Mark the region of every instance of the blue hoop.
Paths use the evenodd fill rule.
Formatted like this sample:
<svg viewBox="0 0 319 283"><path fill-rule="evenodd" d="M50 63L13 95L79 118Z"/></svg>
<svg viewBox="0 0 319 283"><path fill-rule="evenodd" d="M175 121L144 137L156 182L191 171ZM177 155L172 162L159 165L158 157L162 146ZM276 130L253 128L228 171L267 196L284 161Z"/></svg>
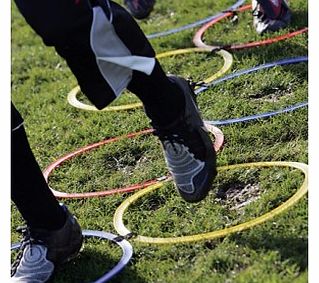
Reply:
<svg viewBox="0 0 319 283"><path fill-rule="evenodd" d="M151 34L150 34L146 36L149 40L150 39L167 36L168 35L180 32L184 30L190 29L201 25L206 23L216 18L221 16L223 14L232 10L235 10L245 2L245 0L238 0L235 4L231 6L224 12L222 12L212 16L196 21L190 24L185 25L180 27L164 31Z"/></svg>
<svg viewBox="0 0 319 283"><path fill-rule="evenodd" d="M301 57L296 57L284 59L264 64L247 69L241 70L237 72L227 75L202 86L195 90L195 94L197 95L205 91L211 87L220 83L240 76L245 74L249 74L260 70L278 66L301 63L302 62L308 62L308 56L299 56ZM207 121L209 120L204 120L205 123L217 126L223 125L227 125L235 123L244 122L264 118L268 118L276 115L293 111L308 105L308 101L304 101L279 110L252 115L243 117L227 119L223 120L215 120Z"/></svg>
<svg viewBox="0 0 319 283"><path fill-rule="evenodd" d="M130 260L133 254L133 249L131 244L121 236L118 236L108 232L91 230L83 230L82 235L87 238L97 237L97 238L110 240L111 241L115 243L122 248L122 253L123 253L121 258L117 265L115 266L101 277L92 283L102 283L106 282L119 273L127 264ZM13 243L11 246L11 250L13 250L18 249L21 245L21 243Z"/></svg>

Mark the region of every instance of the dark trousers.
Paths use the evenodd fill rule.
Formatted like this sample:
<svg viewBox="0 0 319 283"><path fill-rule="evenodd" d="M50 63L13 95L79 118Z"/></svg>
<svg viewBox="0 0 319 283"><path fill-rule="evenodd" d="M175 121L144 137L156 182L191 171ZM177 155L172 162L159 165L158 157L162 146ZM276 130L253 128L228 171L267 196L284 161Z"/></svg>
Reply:
<svg viewBox="0 0 319 283"><path fill-rule="evenodd" d="M100 109L105 107L119 95L115 86L119 85L128 89L137 95L142 101L147 115L154 124L164 126L170 123L180 115L184 106L184 99L180 89L169 80L156 59L154 50L135 21L126 10L110 0L107 7L107 0L100 1L74 0L15 0L17 6L28 23L43 40L46 45L55 47L59 55L64 58L77 79L82 91L95 106ZM60 207L51 192L31 151L23 126L18 127L23 120L14 106L12 112L12 185L12 198L24 218L30 226L53 229L61 225L64 220ZM117 66L103 61L99 63L98 52L107 54L107 56L123 56L124 65ZM124 63L129 56L146 61L145 69L128 68ZM100 32L94 33L94 28L109 25L111 18L111 25L107 33L110 38L104 38L104 34ZM121 79L115 82L112 76L116 69ZM147 73L148 68L153 61L151 72ZM94 34L97 44L91 42ZM114 42L114 45L109 46L108 42ZM102 45L104 41L107 48ZM104 15L100 14L103 9Z"/></svg>

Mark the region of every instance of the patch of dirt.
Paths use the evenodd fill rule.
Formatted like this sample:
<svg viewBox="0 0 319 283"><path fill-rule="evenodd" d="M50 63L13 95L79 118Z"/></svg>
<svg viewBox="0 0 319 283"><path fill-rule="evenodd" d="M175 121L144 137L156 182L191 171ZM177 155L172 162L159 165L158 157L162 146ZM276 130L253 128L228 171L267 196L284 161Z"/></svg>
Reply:
<svg viewBox="0 0 319 283"><path fill-rule="evenodd" d="M258 101L274 102L278 102L280 99L281 98L287 96L285 97L292 96L293 94L292 86L291 88L290 86L287 88L281 86L277 86L279 87L273 87L265 88L259 92L257 93L251 94L249 97Z"/></svg>
<svg viewBox="0 0 319 283"><path fill-rule="evenodd" d="M259 184L246 184L238 183L236 184L230 184L220 189L217 193L217 197L220 202L231 210L237 210L241 209L252 202L256 200L260 197L261 191Z"/></svg>

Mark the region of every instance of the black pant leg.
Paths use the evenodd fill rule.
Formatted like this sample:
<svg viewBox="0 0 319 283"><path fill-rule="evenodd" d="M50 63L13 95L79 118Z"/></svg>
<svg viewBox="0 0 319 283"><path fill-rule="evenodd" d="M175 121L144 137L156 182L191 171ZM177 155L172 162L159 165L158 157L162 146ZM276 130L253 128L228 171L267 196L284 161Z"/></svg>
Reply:
<svg viewBox="0 0 319 283"><path fill-rule="evenodd" d="M49 188L44 178L40 168L33 154L29 145L23 124L22 117L12 103L11 114L12 123L11 144L11 197L22 216L29 226L35 228L41 228L51 230L56 230L63 226L65 222L65 214L63 210Z"/></svg>

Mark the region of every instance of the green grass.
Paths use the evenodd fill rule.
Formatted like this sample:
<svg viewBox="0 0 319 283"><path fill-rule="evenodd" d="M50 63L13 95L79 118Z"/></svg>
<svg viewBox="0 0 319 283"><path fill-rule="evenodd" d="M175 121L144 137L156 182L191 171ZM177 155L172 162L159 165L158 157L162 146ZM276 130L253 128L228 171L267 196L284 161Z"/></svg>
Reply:
<svg viewBox="0 0 319 283"><path fill-rule="evenodd" d="M148 245L131 241L135 250L132 260L122 273L114 278L112 282L288 282L307 282L308 268L307 256L308 240L307 196L290 209L270 221L248 230L215 240L176 245ZM45 47L41 40L25 22L12 4L12 99L25 120L25 125L31 146L40 165L43 169L59 157L84 145L149 127L149 121L141 109L118 112L89 112L73 108L66 100L67 93L76 85L76 81L66 64L55 52L53 48ZM243 222L266 213L286 200L299 188L303 181L303 176L298 170L281 168L263 168L253 170L245 169L220 172L208 197L199 204L188 204L179 197L171 183L132 204L123 217L128 229L143 235L166 237L195 234L216 230ZM132 139L125 139L99 148L68 161L52 173L49 182L51 187L64 192L86 192L120 187L165 175L167 171L157 139L149 134ZM237 78L217 85L199 95L198 103L205 119L215 120L239 117L278 109L306 100L308 95L308 67L305 62L297 65L280 66ZM279 115L269 119L220 127L225 136L225 146L218 154L218 165L266 161L294 161L308 163L308 112L306 107L291 113ZM186 24L217 13L232 5L234 1L226 0L214 1L184 0L183 5L177 0L158 0L150 18L138 22L147 34ZM120 248L106 241L92 240L87 240L80 256L65 266L56 276L54 282L91 282L115 264L121 256ZM129 194L91 199L63 200L77 217L83 229L103 230L116 233L112 221L115 210ZM233 52L234 63L229 73L279 59L307 55L307 33L285 41L257 48ZM164 58L160 60L166 72L177 74L200 81L217 72L223 64L222 58L213 54L195 53ZM204 42L240 43L261 39L253 30L250 12L239 13L239 22L235 25L225 19L205 33ZM183 48L193 47L192 38L197 28L150 41L157 53ZM290 1L294 16L290 27L275 34L281 34L307 26L307 2L299 0ZM15 230L23 221L16 209L12 204L12 242L18 241L19 237ZM132 95L125 93L114 105L139 100ZM249 194L231 197L231 192L238 192L246 187L255 188ZM89 103L83 95L79 94L79 100ZM269 34L262 37L268 38L274 35Z"/></svg>

